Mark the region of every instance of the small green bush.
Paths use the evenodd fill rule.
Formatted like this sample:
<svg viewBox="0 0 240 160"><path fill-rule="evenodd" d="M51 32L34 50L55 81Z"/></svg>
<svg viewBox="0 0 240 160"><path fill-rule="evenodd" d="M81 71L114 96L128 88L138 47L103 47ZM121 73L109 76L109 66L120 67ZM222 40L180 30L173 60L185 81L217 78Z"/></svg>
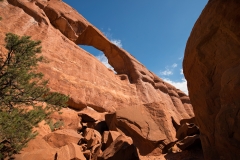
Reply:
<svg viewBox="0 0 240 160"><path fill-rule="evenodd" d="M48 119L46 123L49 125L49 126L51 130L51 131L55 131L57 129L62 128L60 127L64 126L64 122L60 120L55 122L55 124L50 118L49 121Z"/></svg>

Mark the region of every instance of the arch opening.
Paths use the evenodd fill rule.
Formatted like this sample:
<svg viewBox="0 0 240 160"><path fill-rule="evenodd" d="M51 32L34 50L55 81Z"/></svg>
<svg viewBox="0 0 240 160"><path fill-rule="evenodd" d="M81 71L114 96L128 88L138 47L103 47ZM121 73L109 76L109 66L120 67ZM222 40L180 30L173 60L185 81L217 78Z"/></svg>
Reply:
<svg viewBox="0 0 240 160"><path fill-rule="evenodd" d="M103 52L91 46L83 45L79 45L79 47L80 47L86 51L94 56L109 69L110 69L116 74L117 74L112 66L108 63L108 59L107 58Z"/></svg>

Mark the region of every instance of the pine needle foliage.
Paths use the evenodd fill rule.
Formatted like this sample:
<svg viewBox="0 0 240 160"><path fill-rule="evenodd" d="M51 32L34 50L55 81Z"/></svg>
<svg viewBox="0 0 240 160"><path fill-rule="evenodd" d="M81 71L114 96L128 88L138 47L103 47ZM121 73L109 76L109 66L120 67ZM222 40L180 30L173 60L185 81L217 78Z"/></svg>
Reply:
<svg viewBox="0 0 240 160"><path fill-rule="evenodd" d="M7 33L5 39L7 52L6 56L0 57L0 157L3 158L19 153L23 147L25 147L29 141L34 138L37 134L36 132L32 132L32 129L37 126L37 124L47 117L52 111L59 111L62 107L66 107L68 97L62 94L55 92L50 92L50 90L47 86L48 81L43 79L43 74L37 71L38 62L44 62L43 56L39 55L41 51L40 41L32 41L29 36L19 36L11 33ZM39 102L46 102L47 106L45 107L38 104L45 104ZM31 106L33 109L26 109L26 106Z"/></svg>
<svg viewBox="0 0 240 160"><path fill-rule="evenodd" d="M9 157L13 155L18 153L23 148L27 146L27 143L37 135L37 132L32 132L32 128L35 126L46 117L44 110L40 108L32 110L28 112L27 112L23 109L19 109L15 108L10 112L0 112L0 137L1 141L0 146L0 152L1 150L0 157L2 158Z"/></svg>

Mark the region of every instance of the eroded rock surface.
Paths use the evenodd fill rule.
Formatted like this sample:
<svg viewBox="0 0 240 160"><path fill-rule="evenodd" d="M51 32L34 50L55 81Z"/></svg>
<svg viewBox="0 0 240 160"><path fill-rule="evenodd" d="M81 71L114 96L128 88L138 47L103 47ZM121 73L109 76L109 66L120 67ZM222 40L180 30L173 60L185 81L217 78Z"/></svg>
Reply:
<svg viewBox="0 0 240 160"><path fill-rule="evenodd" d="M68 145L68 144L73 143L77 144L80 138L81 140L82 136L75 131L70 129L61 129L63 130L58 130L48 134L42 138L49 144L49 145L55 148L59 148L63 146Z"/></svg>
<svg viewBox="0 0 240 160"><path fill-rule="evenodd" d="M99 156L98 160L133 160L139 160L139 159L136 148L133 144L133 142L131 138L126 136L120 135L120 137L119 135L103 153Z"/></svg>
<svg viewBox="0 0 240 160"><path fill-rule="evenodd" d="M82 152L81 147L74 143L69 143L69 144L64 146L59 149L55 155L55 159L60 160L86 160L86 159L83 153Z"/></svg>
<svg viewBox="0 0 240 160"><path fill-rule="evenodd" d="M240 117L239 113L240 105L240 100L239 96L240 92L240 53L240 32L239 28L240 24L240 2L236 0L230 0L226 1L222 0L210 0L203 11L196 23L188 40L185 52L183 67L184 74L188 83L189 94L196 116L196 120L201 132L201 139L203 147L204 155L206 159L239 159L236 157L240 157Z"/></svg>
<svg viewBox="0 0 240 160"><path fill-rule="evenodd" d="M49 86L53 91L57 91L70 96L69 107L80 110L89 106L100 112L116 113L119 122L117 127L122 126L127 128L117 128L124 134L133 138L133 144L140 148L141 155L158 155L162 153L162 149L170 143L176 141L176 129L173 123L180 124L180 119L187 119L193 117L193 113L189 98L184 93L167 83L150 71L126 51L113 44L96 28L72 8L63 2L58 0L35 0L31 1L27 0L6 0L0 3L0 14L2 17L0 28L0 43L4 44L5 33L10 32L20 35L31 35L33 39L42 41L43 55L49 62L40 64L39 71L43 72L46 79L49 79ZM109 62L113 67L117 74L107 68L93 56L77 45L90 45L104 52ZM147 151L142 148L145 144L150 147ZM74 124L74 128L82 127L80 126Z"/></svg>

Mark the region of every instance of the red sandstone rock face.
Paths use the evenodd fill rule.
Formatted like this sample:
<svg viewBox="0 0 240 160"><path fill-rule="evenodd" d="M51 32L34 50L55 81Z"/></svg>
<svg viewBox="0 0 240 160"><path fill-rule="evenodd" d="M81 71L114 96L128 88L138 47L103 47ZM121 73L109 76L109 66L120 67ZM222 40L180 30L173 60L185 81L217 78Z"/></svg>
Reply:
<svg viewBox="0 0 240 160"><path fill-rule="evenodd" d="M240 120L239 116L240 102L239 94L240 92L240 53L240 32L239 28L240 24L240 2L236 0L230 0L226 1L222 0L210 0L196 23L188 40L185 52L183 67L184 73L188 83L189 94L196 116L196 120L201 132L201 140L203 145L204 155L206 159L237 159L240 155L240 126L239 128Z"/></svg>
<svg viewBox="0 0 240 160"><path fill-rule="evenodd" d="M186 119L194 117L189 98L184 93L167 83L148 70L129 53L113 44L97 29L72 8L63 2L58 0L36 0L32 1L24 0L8 0L0 3L0 14L3 18L0 27L0 43L3 44L5 33L12 32L21 35L30 35L33 39L42 41L43 55L50 63L40 64L39 69L49 81L49 86L52 90L57 91L70 96L69 107L79 110L89 106L100 112L116 112L120 127L120 123L128 129L116 128L121 132L133 138L133 143L139 148L142 155L159 155L167 144L176 140L176 130L173 125L173 121L179 124L181 119ZM104 52L109 62L117 73L116 74L108 69L92 55L80 48L77 44L86 45L90 45ZM148 151L144 151L145 143L152 147Z"/></svg>

